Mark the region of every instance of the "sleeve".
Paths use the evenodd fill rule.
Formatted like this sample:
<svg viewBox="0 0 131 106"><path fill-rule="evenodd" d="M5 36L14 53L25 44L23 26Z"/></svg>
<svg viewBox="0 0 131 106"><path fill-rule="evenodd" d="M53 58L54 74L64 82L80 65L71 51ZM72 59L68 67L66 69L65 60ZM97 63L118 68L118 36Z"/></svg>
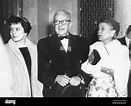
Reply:
<svg viewBox="0 0 131 106"><path fill-rule="evenodd" d="M129 74L129 51L127 47L122 45L120 46L118 46L114 48L110 54L109 58L107 58L105 59L107 60L103 61L102 66L110 69L113 70L113 77L115 82L115 86L117 90L119 96L121 97L126 96L127 90L127 86Z"/></svg>
<svg viewBox="0 0 131 106"><path fill-rule="evenodd" d="M13 97L13 93L11 87L12 89L13 81L13 70L11 66L11 62L9 58L8 49L10 48L5 47L8 45L6 43L6 46L4 44L0 36L0 97Z"/></svg>
<svg viewBox="0 0 131 106"><path fill-rule="evenodd" d="M38 55L38 80L45 85L49 87L51 87L53 84L55 80L56 76L56 74L55 74L53 70L52 72L51 65L51 61L48 56L46 52L47 52L46 43L45 44L46 40L47 39L42 39L44 40L39 40L37 45Z"/></svg>
<svg viewBox="0 0 131 106"><path fill-rule="evenodd" d="M93 50L89 56L88 59L89 61L88 62L93 65L95 65L99 62L101 58L98 51L95 49L93 49Z"/></svg>
<svg viewBox="0 0 131 106"><path fill-rule="evenodd" d="M99 70L100 70L100 65L99 64L97 64L99 62L97 61L97 63L94 65L91 64L92 63L91 61L93 61L91 60L92 58L93 57L93 60L94 60L94 56L92 56L92 51L94 50L94 45L97 45L95 44L90 46L89 56L88 59L82 64L81 68L85 73L87 73L87 74L93 74L95 72ZM99 60L101 58L99 57L99 59L96 59ZM100 55L99 55L100 56Z"/></svg>
<svg viewBox="0 0 131 106"><path fill-rule="evenodd" d="M115 60L114 60L116 64L115 63L114 70L114 78L117 90L118 93L120 97L124 97L122 96L126 95L127 91L127 86L129 75L129 52L128 48L124 47L123 48L119 50L115 56L116 56Z"/></svg>
<svg viewBox="0 0 131 106"><path fill-rule="evenodd" d="M82 57L80 61L82 61L80 63L81 65L87 60L89 52L89 45L88 41L84 38L81 38L81 42L82 44L80 50L81 48L81 57ZM78 74L80 75L77 75L81 77L81 83L85 84L86 85L89 83L92 77L87 73L86 73L81 69L79 73Z"/></svg>

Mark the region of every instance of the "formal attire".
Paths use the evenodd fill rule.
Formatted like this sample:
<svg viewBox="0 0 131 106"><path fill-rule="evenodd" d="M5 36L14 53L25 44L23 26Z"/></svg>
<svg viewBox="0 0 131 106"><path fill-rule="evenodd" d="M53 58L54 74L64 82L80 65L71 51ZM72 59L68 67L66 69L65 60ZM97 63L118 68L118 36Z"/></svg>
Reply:
<svg viewBox="0 0 131 106"><path fill-rule="evenodd" d="M90 55L91 53L94 49L97 50L101 58L100 59L96 65L93 65L88 62L88 60L83 64L82 65L82 69L87 73L92 75L93 77L93 78L90 83L88 87L88 89L87 93L88 97L127 97L127 86L129 71L129 54L128 56L129 51L127 47L123 45L117 40L113 40L105 45L101 42L99 41L95 43L90 46ZM103 67L104 67L109 70L106 71L103 71L102 68Z"/></svg>
<svg viewBox="0 0 131 106"><path fill-rule="evenodd" d="M130 47L130 42L131 40L129 39L125 36L123 37L118 39L121 43L122 44L128 47L128 48L130 48L129 45ZM131 59L130 60L130 69L129 74L128 87L128 97L131 97ZM131 55L131 50L129 49L129 57L131 58L130 53Z"/></svg>
<svg viewBox="0 0 131 106"><path fill-rule="evenodd" d="M75 92L73 92L72 96L85 96L85 92L86 88L85 87L89 82L91 78L90 76L81 71L81 63L82 63L87 60L89 50L88 43L86 39L78 36L76 35L72 35L70 32L68 35L68 43L67 40L61 42L57 34L56 33L52 35L52 36L41 39L39 41L37 45L38 53L38 78L43 84L44 85L43 94L45 97L50 96L56 97L56 92L58 87L58 83L56 82L55 81L56 76L59 75L66 75L70 77L79 75L85 80L80 85L75 88L71 87L73 88ZM67 46L67 50L66 48ZM83 86L84 84L84 88Z"/></svg>
<svg viewBox="0 0 131 106"><path fill-rule="evenodd" d="M42 97L42 90L43 86L41 82L38 81L37 76L37 71L38 73L37 66L37 50L36 45L31 42L30 40L26 39L27 45L27 47L19 48L18 48L15 43L11 38L8 43L6 45L12 65L13 69L13 83L12 88L13 96L16 97L32 97L30 96L37 97Z"/></svg>

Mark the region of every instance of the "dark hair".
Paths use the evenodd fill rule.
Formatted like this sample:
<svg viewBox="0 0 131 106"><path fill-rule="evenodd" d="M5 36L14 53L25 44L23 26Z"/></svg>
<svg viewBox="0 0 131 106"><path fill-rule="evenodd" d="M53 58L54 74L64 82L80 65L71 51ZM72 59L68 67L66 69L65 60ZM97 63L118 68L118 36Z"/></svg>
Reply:
<svg viewBox="0 0 131 106"><path fill-rule="evenodd" d="M128 35L131 30L131 25L129 25L126 31L126 35L127 33Z"/></svg>
<svg viewBox="0 0 131 106"><path fill-rule="evenodd" d="M13 15L9 17L8 22L9 28L11 25L12 24L16 24L21 23L22 27L24 28L24 32L27 33L27 36L32 28L29 22L26 18L22 17L18 17L14 15Z"/></svg>
<svg viewBox="0 0 131 106"><path fill-rule="evenodd" d="M120 30L120 26L119 21L118 23L115 19L111 18L105 18L101 20L100 19L100 23L104 23L102 22L109 24L112 28L112 29L116 31L116 36L117 36Z"/></svg>

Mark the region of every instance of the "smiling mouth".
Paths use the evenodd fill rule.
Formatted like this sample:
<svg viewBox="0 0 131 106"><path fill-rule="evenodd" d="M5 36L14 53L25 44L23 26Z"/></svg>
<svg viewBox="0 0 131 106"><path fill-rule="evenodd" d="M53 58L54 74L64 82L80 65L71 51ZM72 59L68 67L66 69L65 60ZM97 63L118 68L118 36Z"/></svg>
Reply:
<svg viewBox="0 0 131 106"><path fill-rule="evenodd" d="M58 28L58 30L64 30L64 28Z"/></svg>

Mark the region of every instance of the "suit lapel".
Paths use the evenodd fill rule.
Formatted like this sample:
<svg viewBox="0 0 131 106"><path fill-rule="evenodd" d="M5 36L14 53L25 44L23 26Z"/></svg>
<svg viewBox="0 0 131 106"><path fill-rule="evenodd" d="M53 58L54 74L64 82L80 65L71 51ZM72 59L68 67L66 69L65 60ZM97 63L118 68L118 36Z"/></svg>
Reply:
<svg viewBox="0 0 131 106"><path fill-rule="evenodd" d="M78 43L77 42L76 40L78 40L74 37L75 36L69 33L69 37L68 50L67 52L65 51L63 46L59 39L57 34L52 35L50 41L52 43L48 44L51 45L51 48L58 53L64 58L66 58L70 56L72 56L72 54L74 54L77 48Z"/></svg>
<svg viewBox="0 0 131 106"><path fill-rule="evenodd" d="M55 35L52 35L50 41L51 43L49 45L51 44L51 48L55 51L53 52L57 51L55 52L58 53L64 58L65 58L66 53L62 44L60 40L59 39L57 34L53 34Z"/></svg>
<svg viewBox="0 0 131 106"><path fill-rule="evenodd" d="M57 34L55 34L51 36L51 44L50 42L51 45L54 50L58 50L55 52L57 52L64 58L65 58L70 54L72 53L72 49L73 51L77 46L77 44L74 39L73 35L69 34L69 40L68 47L68 51L67 52L65 51L63 46L60 40L59 39Z"/></svg>
<svg viewBox="0 0 131 106"><path fill-rule="evenodd" d="M123 45L126 45L127 46L126 38L124 37L122 40Z"/></svg>
<svg viewBox="0 0 131 106"><path fill-rule="evenodd" d="M78 39L75 39L74 35L72 35L70 34L69 42L68 47L69 48L68 51L70 53L72 53L76 51L75 49L77 49L78 42L76 40Z"/></svg>

